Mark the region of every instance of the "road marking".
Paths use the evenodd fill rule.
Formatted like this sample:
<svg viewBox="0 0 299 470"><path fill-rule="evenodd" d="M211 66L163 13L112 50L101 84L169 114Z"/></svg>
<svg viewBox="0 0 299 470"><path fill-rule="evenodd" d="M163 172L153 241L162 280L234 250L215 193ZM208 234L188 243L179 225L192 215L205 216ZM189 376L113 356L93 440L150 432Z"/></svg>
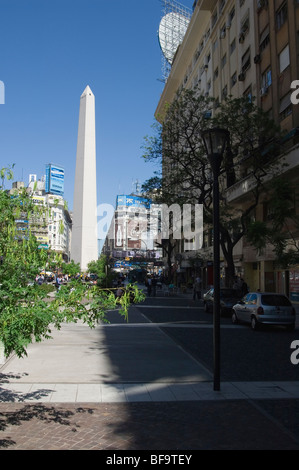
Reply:
<svg viewBox="0 0 299 470"><path fill-rule="evenodd" d="M105 323L101 324L101 326L108 327L164 327L179 328L177 327L183 328L181 327L188 328L213 328L213 325L203 321L194 322L190 321L191 322L171 322L151 323L153 322L145 323L116 323L118 324L112 323L109 324ZM233 325L225 324L221 325L221 329L245 329L246 325L242 326L238 325Z"/></svg>

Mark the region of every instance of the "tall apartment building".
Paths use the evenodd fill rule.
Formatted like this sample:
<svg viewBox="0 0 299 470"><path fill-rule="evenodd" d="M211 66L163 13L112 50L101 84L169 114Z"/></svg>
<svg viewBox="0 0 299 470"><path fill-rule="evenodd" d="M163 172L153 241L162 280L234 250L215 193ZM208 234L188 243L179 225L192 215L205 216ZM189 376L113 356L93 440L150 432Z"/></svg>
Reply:
<svg viewBox="0 0 299 470"><path fill-rule="evenodd" d="M27 220L20 218L17 222L18 230L23 233L30 228L31 232L34 234L41 248L49 249L62 255L64 261L70 261L70 249L72 220L70 214L65 205L64 198L60 195L45 193L45 177L37 180L36 175L30 175L27 190L32 197L34 204L43 206L47 208L46 217ZM14 182L10 191L12 194L25 187L24 182Z"/></svg>
<svg viewBox="0 0 299 470"><path fill-rule="evenodd" d="M291 82L299 79L298 57L299 47L299 1L287 0L198 0L194 2L193 13L183 41L178 48L172 64L171 70L156 110L156 118L163 124L165 105L173 101L177 92L183 88L199 88L200 93L211 96L221 101L227 96L239 97L245 95L250 98L255 97L259 106L270 114L286 133L284 141L284 156L288 166L285 170L294 181L298 180L299 173L298 148L297 141L299 118L299 107L291 103ZM285 292L294 300L299 300L299 286L295 284L299 278L299 267L290 267L288 271L279 269L275 265L272 250L268 249L259 254L243 240L235 249L235 264L238 273L245 277L251 288ZM227 190L226 196L230 203L236 205L246 204L246 198L250 197L244 177ZM204 278L207 284L212 283L212 262L207 262L203 267ZM212 239L211 234L208 230L204 236L206 252L212 254L211 249ZM256 218L262 219L266 214L262 203L257 209ZM188 254L184 253L182 257L182 267L189 268Z"/></svg>

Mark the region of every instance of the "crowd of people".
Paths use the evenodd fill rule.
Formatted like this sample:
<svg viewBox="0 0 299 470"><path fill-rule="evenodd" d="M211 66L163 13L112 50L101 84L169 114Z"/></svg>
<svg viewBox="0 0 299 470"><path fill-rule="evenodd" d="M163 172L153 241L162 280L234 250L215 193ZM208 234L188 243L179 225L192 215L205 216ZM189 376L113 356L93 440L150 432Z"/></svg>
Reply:
<svg viewBox="0 0 299 470"><path fill-rule="evenodd" d="M153 274L147 276L144 281L147 291L147 296L156 296L157 287L162 290L163 286L171 291L175 286L167 281L162 275L157 275ZM49 273L41 272L36 277L35 282L40 285L44 283L53 283L58 291L62 285L67 283L69 281L70 277L66 274ZM246 282L240 277L236 275L234 282L233 287L242 297L248 293L248 287ZM202 282L200 277L195 277L192 287L193 300L200 300L202 295ZM117 297L121 297L124 291L124 283L126 279L124 275L120 275L115 281L115 294ZM95 281L94 279L84 278L79 272L75 279L79 278L86 281Z"/></svg>
<svg viewBox="0 0 299 470"><path fill-rule="evenodd" d="M43 272L36 275L35 282L39 285L41 285L45 283L54 283L55 286L58 291L62 284L68 283L69 279L69 278L68 274L45 273L43 273Z"/></svg>
<svg viewBox="0 0 299 470"><path fill-rule="evenodd" d="M167 285L169 289L174 288L174 284L169 284L161 277L152 276L148 276L145 281L145 284L147 288L147 292L148 296L156 296L156 289L158 285L162 289L163 284ZM242 297L249 292L247 284L242 277L236 276L234 281L233 288L238 291L238 293ZM194 280L192 287L193 300L200 300L202 296L202 291L203 287L201 278L197 276Z"/></svg>

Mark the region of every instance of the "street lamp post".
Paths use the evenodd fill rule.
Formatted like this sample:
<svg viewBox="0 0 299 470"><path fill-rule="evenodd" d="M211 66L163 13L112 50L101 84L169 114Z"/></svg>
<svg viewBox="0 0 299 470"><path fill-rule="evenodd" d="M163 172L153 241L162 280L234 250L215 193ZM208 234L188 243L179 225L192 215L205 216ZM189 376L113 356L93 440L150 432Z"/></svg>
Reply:
<svg viewBox="0 0 299 470"><path fill-rule="evenodd" d="M225 150L229 141L229 132L225 129L213 128L202 131L202 137L208 158L211 164L213 175L213 262L213 275L214 291L213 314L213 337L214 359L214 391L220 391L220 243L219 200L219 179L221 164Z"/></svg>

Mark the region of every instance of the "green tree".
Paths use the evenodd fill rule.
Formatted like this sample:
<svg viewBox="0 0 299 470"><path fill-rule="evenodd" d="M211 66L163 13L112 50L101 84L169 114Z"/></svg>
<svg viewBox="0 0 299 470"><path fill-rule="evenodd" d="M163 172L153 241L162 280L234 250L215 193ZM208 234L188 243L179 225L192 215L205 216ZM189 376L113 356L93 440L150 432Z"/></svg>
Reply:
<svg viewBox="0 0 299 470"><path fill-rule="evenodd" d="M81 320L91 327L95 326L99 320L106 320L105 314L107 310L115 308L119 303L112 292L95 286L91 287L74 280L61 288L54 298L45 296L45 292L32 282L37 274L50 261L51 254L38 248L37 240L32 234L29 227L27 231L20 231L16 219L29 220L32 214L37 210L26 190L22 190L12 196L4 188L3 183L8 172L3 169L1 174L2 182L0 189L0 340L3 344L5 355L9 356L13 352L20 356L26 355L26 350L31 341L41 341L46 338L50 338L52 328L60 329L63 323ZM133 291L134 302L140 302L143 298L142 293L132 285L124 294L120 307L119 312L127 318L128 310Z"/></svg>
<svg viewBox="0 0 299 470"><path fill-rule="evenodd" d="M80 265L79 263L75 263L72 259L71 261L67 263L65 261L62 266L62 271L65 275L66 274L71 277L75 277L79 272L80 274Z"/></svg>
<svg viewBox="0 0 299 470"><path fill-rule="evenodd" d="M153 191L155 186L159 189L160 202L168 204L203 204L205 227L212 227L213 213L213 176L201 137L201 131L211 127L225 127L230 133L230 145L223 159L220 178L220 243L227 266L227 282L231 283L235 273L234 258L234 250L238 242L246 235L249 222L265 191L269 180L280 175L283 164L279 157L280 153L281 132L267 114L257 107L253 100L243 97L234 99L230 97L221 104L209 97L202 96L195 90L182 90L167 108L162 123L155 126L155 135L145 138L144 149L144 160L159 163L161 172L145 183L144 188L149 192ZM250 179L251 185L247 193L246 205L233 201L229 197L230 188L244 177Z"/></svg>
<svg viewBox="0 0 299 470"><path fill-rule="evenodd" d="M89 273L92 273L97 275L97 284L101 287L109 287L111 283L112 276L111 271L111 269L109 265L108 260L106 255L101 254L98 260L92 261L88 263L88 267Z"/></svg>
<svg viewBox="0 0 299 470"><path fill-rule="evenodd" d="M276 264L281 267L286 269L293 265L299 264L299 246L298 242L299 228L299 217L296 212L296 208L298 201L298 195L297 186L292 184L289 179L282 177L271 182L268 187L268 191L263 201L265 210L265 219L261 221L252 220L248 226L246 237L249 242L261 253L267 246L272 246Z"/></svg>

